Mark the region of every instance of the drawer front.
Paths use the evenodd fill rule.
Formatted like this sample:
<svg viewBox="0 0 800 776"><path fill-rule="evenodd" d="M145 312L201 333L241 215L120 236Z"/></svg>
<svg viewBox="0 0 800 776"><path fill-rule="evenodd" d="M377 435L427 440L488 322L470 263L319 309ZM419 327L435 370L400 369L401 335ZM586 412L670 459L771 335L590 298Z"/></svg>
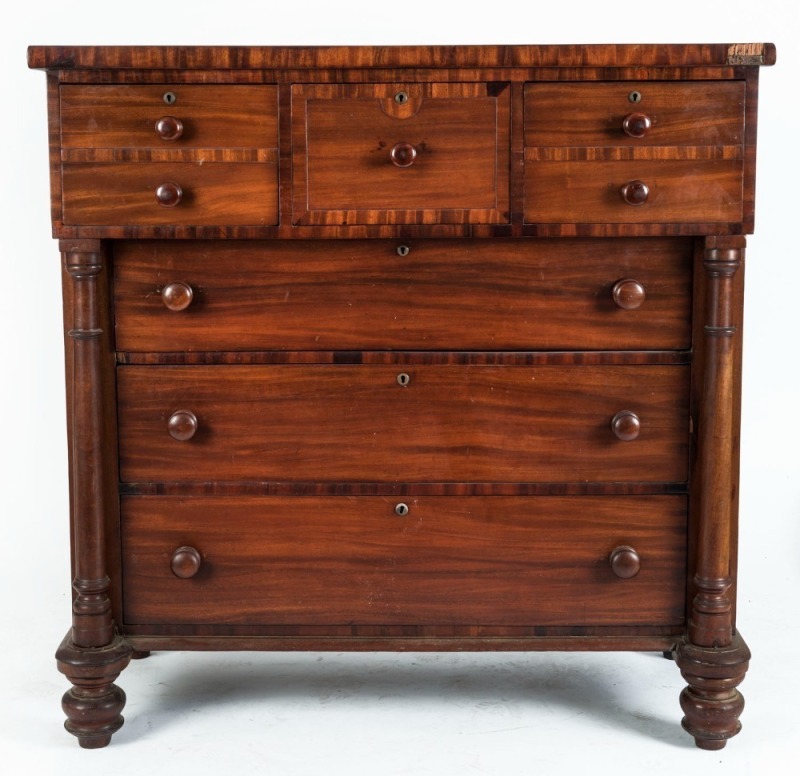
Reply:
<svg viewBox="0 0 800 776"><path fill-rule="evenodd" d="M103 163L79 164L63 164L63 208L65 224L125 226L130 225L163 226L180 225L270 225L278 222L277 164L267 163L189 163L181 162L135 163ZM164 185L180 188L180 201L172 206L164 206L156 199L156 192Z"/></svg>
<svg viewBox="0 0 800 776"><path fill-rule="evenodd" d="M618 497L423 497L407 499L407 514L397 515L396 500L382 497L337 497L123 497L122 530L124 618L126 624L403 625L672 625L684 622L686 559L686 498L678 496ZM620 578L610 569L609 556L620 545L634 548L641 568L633 578ZM179 578L171 570L173 554L179 547L192 547L200 564L193 577ZM191 574L197 566L187 565L182 573Z"/></svg>
<svg viewBox="0 0 800 776"><path fill-rule="evenodd" d="M387 482L560 482L608 481L683 482L687 479L689 369L685 366L580 367L317 365L254 366L118 367L118 382L121 479L128 482L241 480ZM623 411L634 412L642 427L636 440L620 441L611 430L612 419ZM179 441L171 436L177 425L181 435L188 430L191 438Z"/></svg>
<svg viewBox="0 0 800 776"><path fill-rule="evenodd" d="M572 161L541 161L526 153L524 218L527 223L556 223L565 221L585 223L736 223L742 220L743 164L741 159L693 161L680 160ZM623 198L623 187L642 181L648 189L647 199L641 204L628 204Z"/></svg>
<svg viewBox="0 0 800 776"><path fill-rule="evenodd" d="M277 148L278 128L277 86L156 84L152 85L67 85L61 87L61 142L64 149L85 148L160 148L174 150L184 148ZM179 120L180 130L174 123L166 122L160 134L156 125L165 117Z"/></svg>
<svg viewBox="0 0 800 776"><path fill-rule="evenodd" d="M531 146L709 146L741 145L744 140L745 81L676 83L623 81L610 83L545 83L527 84L525 88L525 146ZM645 117L647 121L640 119L636 122L635 113Z"/></svg>
<svg viewBox="0 0 800 776"><path fill-rule="evenodd" d="M294 216L295 223L345 224L360 223L508 223L510 98L507 84L429 84L298 85L293 87L292 130L293 134Z"/></svg>
<svg viewBox="0 0 800 776"><path fill-rule="evenodd" d="M609 240L602 243L582 240L411 241L408 254L400 257L397 241L276 242L241 245L186 242L122 243L115 248L116 349L126 351L441 349L479 350L592 349L672 349L689 348L692 244L685 240L649 241ZM188 286L192 294L188 307L183 296L176 305L171 294ZM620 292L632 288L635 298L622 300Z"/></svg>

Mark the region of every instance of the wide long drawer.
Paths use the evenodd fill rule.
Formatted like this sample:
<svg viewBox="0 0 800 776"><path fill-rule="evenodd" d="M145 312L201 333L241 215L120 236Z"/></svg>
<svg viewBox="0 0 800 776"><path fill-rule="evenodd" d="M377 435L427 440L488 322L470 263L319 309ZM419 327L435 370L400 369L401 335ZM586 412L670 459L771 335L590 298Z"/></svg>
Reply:
<svg viewBox="0 0 800 776"><path fill-rule="evenodd" d="M416 366L348 365L202 366L123 366L118 368L120 471L125 482L244 480L296 481L555 482L610 481L685 482L687 475L689 431L687 366Z"/></svg>
<svg viewBox="0 0 800 776"><path fill-rule="evenodd" d="M381 497L207 497L126 497L122 499L124 624L390 624L569 625L670 625L683 623L685 598L686 498L678 496L642 497L424 497L409 499L401 511L394 500Z"/></svg>
<svg viewBox="0 0 800 776"><path fill-rule="evenodd" d="M180 242L122 243L115 247L115 282L116 348L123 351L438 349L475 350L596 349L677 349L690 347L692 242L684 240L605 240L532 240L470 241L414 240L407 243L396 241L361 241L279 242L247 244Z"/></svg>

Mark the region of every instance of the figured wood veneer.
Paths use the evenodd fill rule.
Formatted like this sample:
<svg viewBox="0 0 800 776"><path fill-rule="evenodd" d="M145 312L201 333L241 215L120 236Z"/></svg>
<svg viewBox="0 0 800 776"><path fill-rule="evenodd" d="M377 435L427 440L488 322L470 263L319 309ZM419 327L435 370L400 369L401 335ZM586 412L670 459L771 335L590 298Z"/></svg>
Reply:
<svg viewBox="0 0 800 776"><path fill-rule="evenodd" d="M410 623L442 626L481 623L485 625L670 625L683 619L681 587L685 560L685 498L678 496L644 497L542 497L537 499L498 497L422 497L409 499L407 513L399 517L395 500L384 497L277 498L239 497L165 498L127 497L122 500L125 607L129 623L318 624L386 625ZM619 579L608 556L621 543L640 547L641 569L634 579ZM172 552L189 544L203 559L191 564L192 579L177 578L171 567Z"/></svg>
<svg viewBox="0 0 800 776"><path fill-rule="evenodd" d="M105 746L121 725L125 694L114 682L129 660L153 649L673 650L687 687L681 696L685 727L700 748L716 750L740 730L741 684L751 656L736 626L738 467L744 238L753 228L759 66L776 61L772 44L366 47L30 47L29 65L47 69L52 223L63 256L73 583L73 626L57 652L58 667L73 685L62 700L68 729L85 749Z"/></svg>
<svg viewBox="0 0 800 776"><path fill-rule="evenodd" d="M407 243L396 241L257 242L240 245L194 242L122 242L115 248L115 300L117 348L122 351L155 352L201 351L452 348L467 350L602 349L682 349L690 347L691 242L686 240L639 242L613 239L604 243L585 240L499 241L412 240ZM614 297L617 282L633 277L647 297L634 309L624 309ZM162 297L180 287L183 301L189 288L192 301L177 315Z"/></svg>
<svg viewBox="0 0 800 776"><path fill-rule="evenodd" d="M608 481L685 482L688 474L688 368L679 366L605 367L404 367L360 365L302 366L119 367L118 380L121 478L123 482L233 480L501 482ZM176 442L167 431L168 419L175 410L190 410L198 419L197 433L186 443ZM610 426L616 412L632 409L641 419L641 434L635 442L618 441ZM410 375L408 386L397 384L401 372Z"/></svg>

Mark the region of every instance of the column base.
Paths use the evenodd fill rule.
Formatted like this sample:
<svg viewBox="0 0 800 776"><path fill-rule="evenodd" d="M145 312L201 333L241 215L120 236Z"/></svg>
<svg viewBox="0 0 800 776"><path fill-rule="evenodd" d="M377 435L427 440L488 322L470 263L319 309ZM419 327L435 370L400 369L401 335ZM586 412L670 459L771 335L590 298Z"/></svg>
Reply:
<svg viewBox="0 0 800 776"><path fill-rule="evenodd" d="M75 645L70 630L56 652L57 668L75 685L62 697L62 707L67 717L64 728L77 738L80 746L87 749L101 748L108 745L113 734L123 726L124 719L121 714L126 701L125 692L113 683L131 659L132 647L118 634L108 646L96 648L88 648Z"/></svg>
<svg viewBox="0 0 800 776"><path fill-rule="evenodd" d="M676 662L688 684L681 694L680 703L685 715L682 722L683 728L695 738L695 743L699 748L713 751L721 749L726 745L727 740L737 734L741 728L739 717L744 708L744 699L737 689L744 678L749 665L750 651L741 636L735 633L730 644L724 647L702 647L691 643L686 636L677 645Z"/></svg>

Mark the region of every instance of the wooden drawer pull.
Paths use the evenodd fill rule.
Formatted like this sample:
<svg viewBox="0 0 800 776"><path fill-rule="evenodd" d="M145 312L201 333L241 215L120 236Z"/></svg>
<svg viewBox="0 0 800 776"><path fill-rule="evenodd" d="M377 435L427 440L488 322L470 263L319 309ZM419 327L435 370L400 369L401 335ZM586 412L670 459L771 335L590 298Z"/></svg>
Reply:
<svg viewBox="0 0 800 776"><path fill-rule="evenodd" d="M417 157L417 149L412 145L405 142L399 142L393 146L390 152L391 161L398 167L404 168L412 165Z"/></svg>
<svg viewBox="0 0 800 776"><path fill-rule="evenodd" d="M639 556L636 550L632 547L624 545L615 548L609 555L609 564L614 574L621 579L629 579L635 576L639 573L641 565Z"/></svg>
<svg viewBox="0 0 800 776"><path fill-rule="evenodd" d="M650 117L642 113L631 113L624 118L622 124L623 132L629 136L635 138L641 138L645 136L651 128L652 124Z"/></svg>
<svg viewBox="0 0 800 776"><path fill-rule="evenodd" d="M649 187L642 180L633 180L623 185L620 190L623 201L627 204L633 206L640 206L646 203L650 194Z"/></svg>
<svg viewBox="0 0 800 776"><path fill-rule="evenodd" d="M173 412L168 421L167 427L169 433L172 438L178 441L188 441L194 436L198 428L198 421L196 415L189 410L181 410Z"/></svg>
<svg viewBox="0 0 800 776"><path fill-rule="evenodd" d="M623 410L615 414L611 422L611 427L614 434L620 441L632 441L638 438L640 433L641 425L639 417L633 412L628 410Z"/></svg>
<svg viewBox="0 0 800 776"><path fill-rule="evenodd" d="M612 298L615 305L624 310L631 310L638 309L644 303L646 296L644 286L637 280L630 278L625 278L617 281L612 288Z"/></svg>
<svg viewBox="0 0 800 776"><path fill-rule="evenodd" d="M201 568L202 562L202 558L198 550L190 546L181 546L172 553L170 565L172 572L175 576L183 579L188 579L195 576Z"/></svg>
<svg viewBox="0 0 800 776"><path fill-rule="evenodd" d="M165 182L156 189L155 196L158 203L164 207L175 207L183 200L183 190L178 184L171 182Z"/></svg>
<svg viewBox="0 0 800 776"><path fill-rule="evenodd" d="M160 139L167 141L173 141L177 140L183 135L184 127L183 123L178 119L172 116L164 116L157 121L155 125L155 130Z"/></svg>
<svg viewBox="0 0 800 776"><path fill-rule="evenodd" d="M193 290L191 286L184 282L173 282L165 285L161 292L161 298L166 308L174 312L182 311L189 307L193 300Z"/></svg>

